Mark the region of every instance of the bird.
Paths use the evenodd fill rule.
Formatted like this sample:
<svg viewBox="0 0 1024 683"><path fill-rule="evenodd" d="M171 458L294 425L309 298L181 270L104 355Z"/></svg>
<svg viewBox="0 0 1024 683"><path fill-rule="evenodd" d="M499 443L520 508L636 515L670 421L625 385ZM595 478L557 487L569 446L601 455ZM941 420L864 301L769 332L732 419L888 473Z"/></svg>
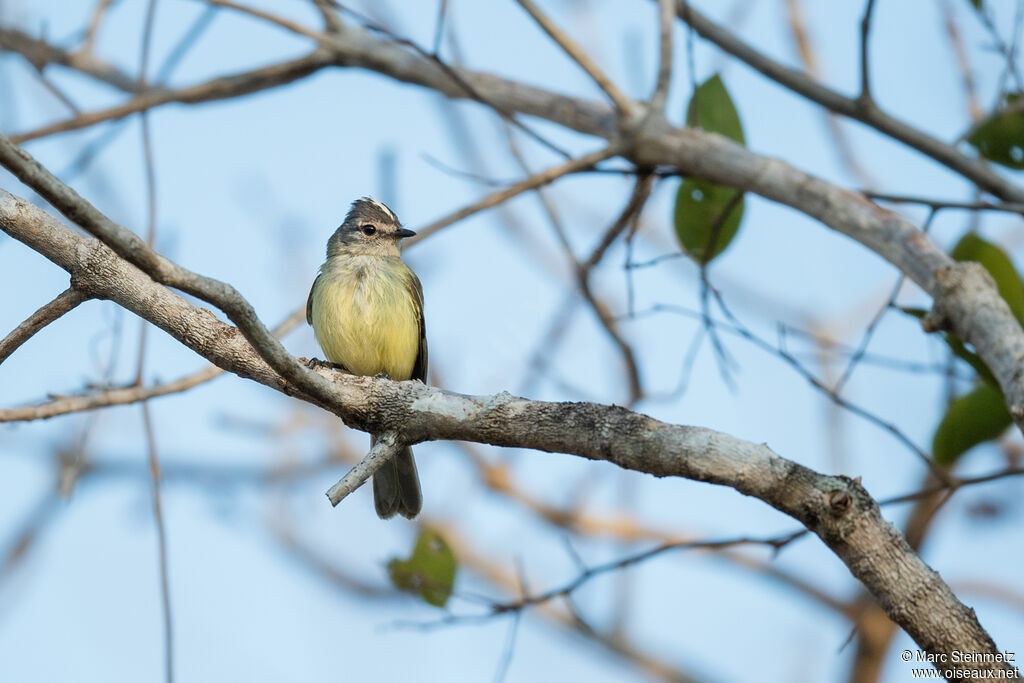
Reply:
<svg viewBox="0 0 1024 683"><path fill-rule="evenodd" d="M362 376L386 376L393 380L426 380L428 354L425 328L422 285L418 277L401 259L399 242L416 234L403 227L395 213L383 203L368 196L354 200L344 220L327 241L326 261L320 267L307 300L306 317L327 360L343 371ZM382 519L389 519L397 513L411 520L421 511L422 493L411 448L405 447L374 473L372 487L376 514ZM371 445L377 442L371 434Z"/></svg>

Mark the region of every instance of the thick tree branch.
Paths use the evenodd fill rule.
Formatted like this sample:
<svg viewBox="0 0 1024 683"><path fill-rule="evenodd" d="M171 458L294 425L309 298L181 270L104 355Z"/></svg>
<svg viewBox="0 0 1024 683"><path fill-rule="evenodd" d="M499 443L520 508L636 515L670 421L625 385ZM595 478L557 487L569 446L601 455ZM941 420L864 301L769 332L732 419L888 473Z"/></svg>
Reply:
<svg viewBox="0 0 1024 683"><path fill-rule="evenodd" d="M299 396L333 411L354 427L373 433L400 433L404 441L459 440L574 454L661 477L676 476L730 487L761 500L801 522L825 542L874 596L890 617L904 628L923 649L937 653L998 651L970 609L959 602L941 578L916 555L896 529L882 518L877 505L855 479L825 476L774 454L768 447L702 428L670 425L620 407L581 403L552 403L516 398L506 393L474 397L447 392L415 382L397 382L324 370L316 376L327 389L315 399ZM179 297L97 241L79 235L29 203L0 190L0 229L70 271L75 287L92 296L110 298L168 332L222 368L293 395L298 389L279 377L238 331ZM141 256L139 261L167 271L169 262L146 263L153 256ZM992 667L978 663L961 663L962 668Z"/></svg>
<svg viewBox="0 0 1024 683"><path fill-rule="evenodd" d="M291 391L304 393L323 402L330 395L330 386L325 380L292 357L262 323L249 302L230 285L192 272L161 256L134 233L113 222L70 188L62 183L28 154L0 134L0 163L78 225L101 240L103 244L154 280L193 295L220 308L237 327L264 361L270 365L281 378L289 383ZM72 272L72 285L76 286L76 274ZM88 287L78 287L88 294Z"/></svg>
<svg viewBox="0 0 1024 683"><path fill-rule="evenodd" d="M392 42L377 38L359 27L347 27L342 38L303 30L316 36L322 48L309 57L381 72L397 80L419 84L455 98L468 98L466 83L483 100L503 110L539 116L580 132L618 141L625 133L623 156L640 166L674 166L679 171L757 194L792 207L857 240L894 264L936 299L946 318L945 323L964 341L972 344L996 375L1018 427L1024 424L1024 372L1018 372L1019 359L1024 359L1024 333L984 271L969 264L956 264L911 223L855 194L797 170L781 160L764 158L719 136L700 131L672 126L658 112L650 112L625 131L610 106L571 98L489 75L441 65ZM200 282L202 291L189 289L197 276L185 272L161 273L152 262L146 270L157 274L157 279L203 298L217 297L231 317L242 315L245 334L259 336L278 370L285 371L288 361L246 305L241 305L235 292L225 291L223 283ZM996 175L986 164L955 154L970 167L1008 186L1001 192L992 191L1009 200L1024 199L1024 191ZM90 226L74 217L81 205L49 198L47 188L27 183L90 232ZM5 165L26 166L27 162L0 137L0 158ZM317 382L300 366L287 369L291 382ZM699 30L707 30L690 7L687 15ZM959 278L939 275L946 270L960 272Z"/></svg>
<svg viewBox="0 0 1024 683"><path fill-rule="evenodd" d="M751 191L764 197L795 208L859 242L889 261L933 297L942 325L973 346L995 374L1006 397L1008 407L1018 426L1024 425L1024 332L983 267L974 263L958 263L931 242L927 235L903 217L877 206L859 194L838 187L803 172L778 159L763 158L718 135L676 128L663 121L645 123L635 144L632 159L640 165L661 165L670 163L712 181Z"/></svg>

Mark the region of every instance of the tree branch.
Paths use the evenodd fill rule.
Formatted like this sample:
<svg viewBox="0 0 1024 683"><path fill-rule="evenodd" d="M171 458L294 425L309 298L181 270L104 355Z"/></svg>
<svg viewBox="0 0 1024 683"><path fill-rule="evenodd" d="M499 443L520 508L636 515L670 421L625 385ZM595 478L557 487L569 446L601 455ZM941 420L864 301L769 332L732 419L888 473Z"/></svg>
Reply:
<svg viewBox="0 0 1024 683"><path fill-rule="evenodd" d="M89 50L72 52L51 45L45 41L36 39L19 30L11 28L0 28L0 49L7 50L20 54L35 68L41 72L46 66L54 64L66 67L87 75L122 91L130 93L137 93L137 82L134 77L109 64L96 59Z"/></svg>
<svg viewBox="0 0 1024 683"><path fill-rule="evenodd" d="M664 112L673 70L673 38L672 34L675 15L673 0L658 0L659 34L659 61L655 88L651 98L650 106L655 110Z"/></svg>
<svg viewBox="0 0 1024 683"><path fill-rule="evenodd" d="M860 73L861 89L858 99L865 103L873 102L870 74L869 41L872 21L875 4L875 0L868 0L860 26Z"/></svg>
<svg viewBox="0 0 1024 683"><path fill-rule="evenodd" d="M546 34L574 61L581 67L594 82L609 98L621 116L628 118L633 116L638 110L637 104L627 97L597 65L583 49L548 17L530 0L516 0L531 16Z"/></svg>
<svg viewBox="0 0 1024 683"><path fill-rule="evenodd" d="M220 308L234 323L264 361L289 384L292 391L304 393L321 401L329 401L330 387L325 380L292 357L260 321L250 303L228 284L196 274L161 256L134 233L113 222L34 160L28 153L12 144L8 138L0 134L0 163L78 225L94 236L124 259L142 270L149 278L197 297ZM94 274L91 269L80 269L79 276ZM72 285L77 286L76 273L72 273ZM13 197L0 190L0 198ZM81 286L84 292L89 293L89 286Z"/></svg>
<svg viewBox="0 0 1024 683"><path fill-rule="evenodd" d="M1024 189L1007 180L982 160L965 156L953 146L945 143L902 121L883 112L876 106L865 106L864 101L847 97L810 79L804 74L781 64L742 41L725 28L713 22L683 0L677 0L677 15L700 35L777 83L830 110L862 122L932 158L968 179L983 189L1006 201L1024 202Z"/></svg>
<svg viewBox="0 0 1024 683"><path fill-rule="evenodd" d="M553 403L516 398L506 393L490 396L466 396L429 387L417 382L397 382L324 370L316 376L325 389L314 398L284 380L265 361L266 350L256 351L240 332L169 291L100 242L79 235L29 203L0 190L0 229L71 272L73 283L85 293L111 299L142 316L225 369L325 407L358 428L373 433L401 433L403 441L460 440L573 454L661 477L676 476L726 486L759 499L794 518L818 535L864 584L887 613L928 652L998 652L970 609L959 602L942 579L915 554L897 530L882 518L878 506L855 479L825 476L779 456L766 447L707 429L670 425L620 407L581 403ZM168 261L124 249L161 274L174 271ZM955 665L966 669L992 667L970 662ZM264 341L254 334L254 345Z"/></svg>
<svg viewBox="0 0 1024 683"><path fill-rule="evenodd" d="M377 435L375 443L369 452L339 480L326 493L331 505L336 507L342 500L357 489L379 469L405 447L394 431Z"/></svg>
<svg viewBox="0 0 1024 683"><path fill-rule="evenodd" d="M426 238L445 227L462 220L478 212L498 205L518 195L547 185L562 177L593 166L602 161L618 155L622 150L621 145L612 144L602 149L534 174L508 187L490 194L479 200L419 229L416 236L406 241L410 246Z"/></svg>
<svg viewBox="0 0 1024 683"><path fill-rule="evenodd" d="M39 331L89 298L73 287L70 287L54 299L39 309L6 336L0 342L0 365L24 343Z"/></svg>
<svg viewBox="0 0 1024 683"><path fill-rule="evenodd" d="M136 403L150 399L183 392L212 380L221 375L225 371L213 364L196 372L170 382L156 384L149 386L133 385L68 396L61 396L46 402L18 408L0 409L0 423L40 420L72 413L94 410L100 408ZM305 309L303 307L293 312L272 331L273 336L280 338L305 321Z"/></svg>
<svg viewBox="0 0 1024 683"><path fill-rule="evenodd" d="M1017 358L1024 357L1024 333L984 270L967 263L957 264L910 223L857 195L797 170L781 160L762 157L717 135L671 125L658 112L651 112L629 132L622 155L641 167L675 166L679 171L760 195L792 207L857 240L894 264L929 293L943 309L944 321L963 341L972 344L997 376L1017 425L1024 425L1024 373L1017 373ZM317 33L322 48L306 59L370 68L399 80L423 85L455 98L467 98L466 82L487 103L506 110L542 117L580 132L618 141L623 133L613 110L606 105L574 99L485 74L451 67L446 69L431 60L353 26L345 30L344 39ZM278 370L284 372L289 365L286 355L259 324L250 306L225 286L180 269L162 273L154 261L146 269L158 279L207 300L213 296L234 321L236 315L247 321L241 328L249 336L259 337ZM12 170L27 163L5 138L0 138L0 160ZM50 198L50 189L27 183L86 229L93 230L74 217L82 205ZM301 365L288 368L288 380L301 386L303 380L317 384ZM690 7L684 11L698 30L707 30ZM1005 184L987 165L960 157ZM1009 183L1004 194L1024 196L1024 191ZM802 82L821 88L800 75ZM44 185L60 183L51 177ZM109 235L107 228L94 234Z"/></svg>
<svg viewBox="0 0 1024 683"><path fill-rule="evenodd" d="M244 72L216 78L196 85L174 90L160 89L150 89L125 103L99 111L85 113L23 133L11 136L11 140L18 144L58 133L82 129L102 122L116 120L169 103L193 104L237 97L294 81L333 64L331 56L321 51L315 51L307 56ZM131 89L121 88L134 93L137 84L133 81Z"/></svg>

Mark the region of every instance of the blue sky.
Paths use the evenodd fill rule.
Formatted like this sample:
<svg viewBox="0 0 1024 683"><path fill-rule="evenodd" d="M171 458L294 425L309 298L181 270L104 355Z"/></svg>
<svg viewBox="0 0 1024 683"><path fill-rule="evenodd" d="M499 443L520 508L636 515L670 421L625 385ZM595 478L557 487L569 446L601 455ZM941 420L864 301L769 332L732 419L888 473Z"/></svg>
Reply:
<svg viewBox="0 0 1024 683"><path fill-rule="evenodd" d="M303 304L329 236L354 198L370 193L387 200L413 230L475 199L491 188L440 170L432 160L471 171L475 154L489 177L520 178L497 118L474 103L449 104L435 94L366 72L335 68L274 91L223 102L163 107L151 114L158 194L158 249L190 269L234 284L271 326ZM331 510L322 493L342 472L335 467L278 487L209 485L171 477L164 490L178 680L292 681L345 674L355 680L490 680L502 659L509 621L426 630L396 628L397 621L435 621L442 613L411 598L369 599L334 587L284 549L272 530L284 526L365 582L386 587L385 562L410 549L416 529L406 522L378 522L365 490ZM0 678L7 680L150 680L162 675L162 643L156 550L139 407L102 411L89 435L88 459L128 465L128 474L83 480L70 497L48 506L52 519L17 570L0 574ZM618 358L589 310L576 305L560 345L546 353L552 373L526 384L531 359L572 285L566 260L535 196L510 201L508 214L487 212L447 228L405 255L424 283L432 382L462 393L526 392L538 399L626 401ZM632 569L628 634L641 647L705 679L843 681L853 653L846 621L756 573L712 555L674 554ZM739 368L729 389L705 341L686 392L672 401L646 400L636 408L664 421L709 427L770 446L783 456L822 471L860 476L876 499L916 490L924 473L915 456L880 428L843 416L837 453L826 401L781 360L732 336L724 339ZM873 253L788 208L750 196L741 233L710 274L743 322L774 342L778 324L827 327L853 345L898 276ZM361 454L368 441L321 412L236 377L225 378L151 404L161 459L170 473L177 466L256 467L318 461L340 442ZM555 505L582 495L594 514L615 515L625 503L649 525L700 538L774 534L794 529L796 522L729 489L627 473L569 456L491 449L487 457L508 462L519 484ZM477 553L513 573L521 565L534 592L560 585L578 571L560 532L480 488L463 452L449 443L416 446L428 518L454 526ZM945 36L938 2L879 3L871 45L874 92L884 108L944 139L955 139L968 124L957 68ZM0 367L0 406L21 405L98 382L120 328L115 381L132 379L140 321L109 303L91 301L40 333ZM694 68L699 81L719 69L740 111L749 147L847 187L859 187L838 162L819 111L695 37ZM949 583L980 582L1021 589L1020 480L960 491L942 513L922 555ZM448 21L467 65L578 97L601 98L586 76L546 40L516 4L450 1ZM655 14L652 2L544 2L629 96L646 97L656 68ZM54 452L76 441L89 419L81 415L0 428L0 549L52 492ZM170 78L178 86L304 54L309 42L223 11ZM563 678L594 681L645 680L638 670L528 613L519 630L507 681ZM945 398L939 378L862 365L847 393L927 448ZM146 213L139 121L134 117L73 187L113 218L141 234ZM970 187L944 168L858 124L843 124L857 153L886 191L970 200ZM586 255L629 197L629 179L591 174L564 179L551 191L577 256ZM0 307L3 334L67 286L65 273L7 237L1 239ZM847 94L857 90L860 4L806 1L806 17L826 81ZM672 392L699 322L665 313L624 323L651 393ZM0 55L0 131L15 134L68 115L18 56ZM87 22L93 3L8 0L0 5L0 21L58 41ZM699 278L692 264L676 259L634 274L637 311L662 303L699 308ZM844 566L814 538L787 547L774 564L845 599L859 589ZM781 3L748 2L732 29L785 63L798 64ZM123 0L109 14L95 46L99 56L135 73L145 2ZM894 357L940 363L944 350L911 320L889 313L870 349ZM669 221L677 180L658 184L637 239L636 261L677 250ZM150 330L146 380L171 380L206 365L162 332ZM160 0L151 63L160 64L204 6L192 0ZM998 59L980 49L986 35L965 2L954 3L986 106L994 101ZM1024 644L1021 615L990 599L964 594L999 645L1011 650ZM59 172L103 129L89 129L27 144L28 151ZM396 0L389 4L398 31L427 46L433 39L436 4ZM121 102L124 95L55 68L46 74L86 111ZM595 288L620 313L626 312L625 250L617 243L595 274ZM576 594L576 603L594 625L607 626L619 580L597 578ZM691 91L680 25L669 118L680 124ZM456 587L455 614L480 610L472 595L501 596L467 570ZM1021 244L1020 219L985 215L981 232L1014 248ZM934 240L948 248L967 227L969 215L948 211L932 225ZM574 547L592 565L630 551L606 539L580 539ZM532 120L529 124L577 154L596 149L599 142ZM963 472L992 472L1003 462L996 448L981 448L963 460ZM316 12L295 0L261 5L316 26ZM518 137L532 170L558 163L549 151ZM298 356L319 354L305 325L284 342ZM981 522L966 513L980 502L1002 503L1008 514ZM885 680L906 680L895 653L912 643L900 635ZM733 3L695 3L714 17L727 21ZM24 197L29 191L0 171L0 186ZM924 304L920 291L908 285L900 301ZM886 507L886 518L901 523L905 508ZM393 159L395 177L381 181L385 158Z"/></svg>

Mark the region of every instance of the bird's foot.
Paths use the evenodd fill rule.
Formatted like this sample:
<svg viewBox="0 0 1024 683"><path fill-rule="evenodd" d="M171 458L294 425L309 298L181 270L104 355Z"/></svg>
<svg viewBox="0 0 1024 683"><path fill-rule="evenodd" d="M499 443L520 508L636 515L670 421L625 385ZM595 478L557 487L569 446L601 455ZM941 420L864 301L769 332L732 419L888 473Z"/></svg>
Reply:
<svg viewBox="0 0 1024 683"><path fill-rule="evenodd" d="M316 370L325 369L327 368L344 372L348 372L346 368L339 364L328 361L315 358L306 359L306 366L311 369Z"/></svg>

